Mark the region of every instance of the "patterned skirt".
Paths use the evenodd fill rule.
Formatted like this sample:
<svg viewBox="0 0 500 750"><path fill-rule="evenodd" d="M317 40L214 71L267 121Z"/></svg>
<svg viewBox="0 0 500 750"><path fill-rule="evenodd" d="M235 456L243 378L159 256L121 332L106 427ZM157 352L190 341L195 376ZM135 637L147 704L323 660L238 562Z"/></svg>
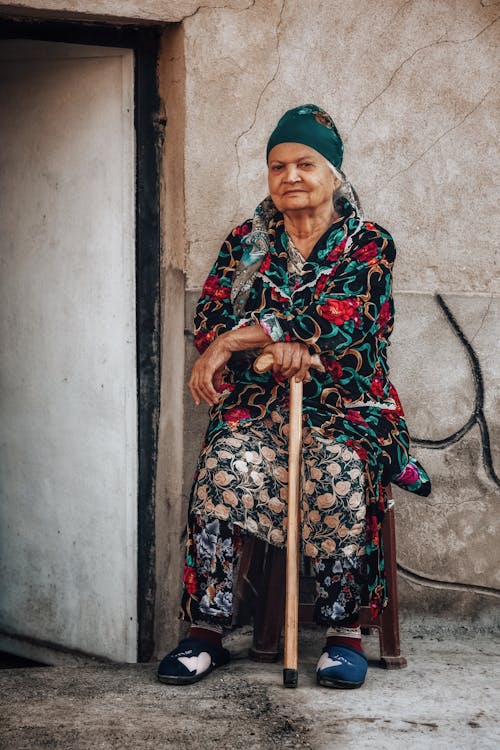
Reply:
<svg viewBox="0 0 500 750"><path fill-rule="evenodd" d="M190 513L205 519L229 520L250 533L276 546L286 546L288 462L288 412L275 408L264 420L233 430L228 423L215 433L200 455L191 498ZM301 521L303 552L310 557L336 557L363 558L365 551L365 509L364 494L366 465L351 447L336 442L322 433L321 429L304 424L303 433L301 496Z"/></svg>
<svg viewBox="0 0 500 750"><path fill-rule="evenodd" d="M275 546L286 546L287 512L288 412L278 406L263 419L233 428L228 422L214 434L201 451L191 497L181 617L190 620L220 618L228 625L230 617L231 578L241 540L241 533L249 533ZM303 430L301 493L301 532L303 553L311 558L317 581L318 598L323 600L323 609L319 621L345 620L359 608L360 587L365 556L365 491L366 464L351 447L336 442L319 428L305 424ZM204 596L205 604L200 618L199 603Z"/></svg>

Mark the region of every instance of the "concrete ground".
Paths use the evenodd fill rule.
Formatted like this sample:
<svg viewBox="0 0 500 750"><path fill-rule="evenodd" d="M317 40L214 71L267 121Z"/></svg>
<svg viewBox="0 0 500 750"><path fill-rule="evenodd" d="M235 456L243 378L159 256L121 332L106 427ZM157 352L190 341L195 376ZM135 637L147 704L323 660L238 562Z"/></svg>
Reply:
<svg viewBox="0 0 500 750"><path fill-rule="evenodd" d="M245 656L250 637L248 629L230 638L227 645L234 655L234 661L194 686L170 687L156 682L155 665L114 665L83 661L79 665L3 670L0 674L0 749L5 750L75 750L224 749L266 750L271 748L370 750L491 750L500 748L500 728L497 721L500 698L498 671L499 639L486 634L439 631L405 626L402 635L402 651L408 659L407 669L389 671L378 668L374 660L363 688L353 691L328 690L315 685L314 670L321 634L310 630L300 632L299 688L282 688L282 664L261 665L248 660ZM377 655L376 638L366 638L368 656Z"/></svg>

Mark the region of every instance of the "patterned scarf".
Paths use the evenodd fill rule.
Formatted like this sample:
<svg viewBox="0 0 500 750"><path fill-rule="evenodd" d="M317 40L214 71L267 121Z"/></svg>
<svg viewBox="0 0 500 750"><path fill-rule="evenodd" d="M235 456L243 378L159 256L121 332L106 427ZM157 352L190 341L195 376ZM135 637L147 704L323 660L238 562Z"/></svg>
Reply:
<svg viewBox="0 0 500 750"><path fill-rule="evenodd" d="M271 198L267 196L255 209L250 233L242 238L243 253L236 270L231 289L231 300L235 314L239 318L244 317L244 311L253 284L262 263L270 248L269 227L277 223L282 217ZM343 196L336 200L335 209L344 216L351 213L360 219L356 203L350 201Z"/></svg>

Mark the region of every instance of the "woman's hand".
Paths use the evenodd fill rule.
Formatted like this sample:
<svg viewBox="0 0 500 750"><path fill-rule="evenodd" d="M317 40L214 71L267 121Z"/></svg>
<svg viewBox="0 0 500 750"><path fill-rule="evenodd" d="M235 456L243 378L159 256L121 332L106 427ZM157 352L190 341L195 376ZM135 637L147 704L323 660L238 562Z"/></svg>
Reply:
<svg viewBox="0 0 500 750"><path fill-rule="evenodd" d="M269 345L264 348L264 352L268 353L272 353L274 361L273 369L273 373L280 375L287 379L294 376L297 381L310 381L309 369L313 364L309 350L305 344L297 342L291 343L277 342Z"/></svg>
<svg viewBox="0 0 500 750"><path fill-rule="evenodd" d="M197 407L202 399L212 407L217 402L219 395L215 387L220 386L226 365L231 356L231 350L225 344L224 337L221 337L213 342L198 359L195 363L193 367L188 385Z"/></svg>
<svg viewBox="0 0 500 750"><path fill-rule="evenodd" d="M255 324L228 331L218 336L215 340L203 353L195 363L188 385L197 406L202 399L211 406L218 402L219 395L216 389L221 384L224 371L232 353L246 350L259 349L272 342L270 335L266 334L260 325Z"/></svg>

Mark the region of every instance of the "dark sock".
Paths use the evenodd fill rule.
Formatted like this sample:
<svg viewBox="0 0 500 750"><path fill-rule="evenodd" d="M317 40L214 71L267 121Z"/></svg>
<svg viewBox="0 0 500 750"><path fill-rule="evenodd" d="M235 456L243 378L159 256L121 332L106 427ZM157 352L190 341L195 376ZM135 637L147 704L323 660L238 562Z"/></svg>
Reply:
<svg viewBox="0 0 500 750"><path fill-rule="evenodd" d="M361 634L356 625L347 627L330 628L327 635L326 642L327 646L338 645L347 646L357 650L362 653L363 653ZM352 630L352 634L348 632Z"/></svg>
<svg viewBox="0 0 500 750"><path fill-rule="evenodd" d="M203 628L202 626L191 626L189 632L189 637L198 639L206 641L212 645L222 647L222 634L210 629Z"/></svg>

